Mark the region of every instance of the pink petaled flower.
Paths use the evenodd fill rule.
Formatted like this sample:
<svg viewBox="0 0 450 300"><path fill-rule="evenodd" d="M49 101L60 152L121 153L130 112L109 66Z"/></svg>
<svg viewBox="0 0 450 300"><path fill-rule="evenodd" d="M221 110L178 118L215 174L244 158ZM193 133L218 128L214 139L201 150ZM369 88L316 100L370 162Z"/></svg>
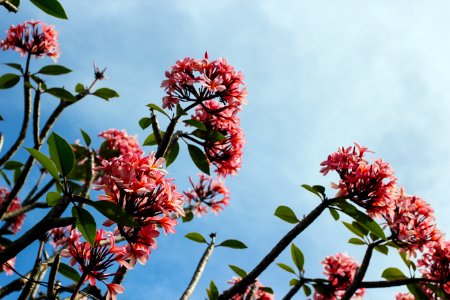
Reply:
<svg viewBox="0 0 450 300"><path fill-rule="evenodd" d="M424 246L431 242L439 241L442 237L441 233L437 228L435 220L433 208L426 202L422 199L416 196L408 196L402 187L397 193L397 196L395 200L395 208L388 214L384 215L384 216L396 242L400 246L411 254L415 256L415 250L423 251Z"/></svg>
<svg viewBox="0 0 450 300"><path fill-rule="evenodd" d="M1 266L1 270L5 272L8 275L12 275L13 273L12 267L13 269L14 267L16 258L15 257L9 260ZM0 252L2 252L5 248L4 246L0 245Z"/></svg>
<svg viewBox="0 0 450 300"><path fill-rule="evenodd" d="M52 246L56 249L61 246L67 245L66 244L66 240L69 235L70 235L71 231L71 226L65 226L67 227L63 227L55 228L49 231L49 241Z"/></svg>
<svg viewBox="0 0 450 300"><path fill-rule="evenodd" d="M409 293L400 293L396 294L396 300L415 300L415 299L414 295L408 292Z"/></svg>
<svg viewBox="0 0 450 300"><path fill-rule="evenodd" d="M156 159L154 153L144 157L136 153L127 153L108 160L103 160L101 165L97 167L95 171L100 171L103 175L94 188L98 190L102 189L106 193L97 199L113 202L133 216L139 226L134 228L118 225L116 232L124 237L131 246L127 247L132 265L137 261L144 264L147 260L151 249L156 247L155 238L160 234L156 226L161 226L166 233L175 232L174 227L178 222L174 218L184 214L183 205L183 196L178 192L172 178L166 178L167 171L162 168L165 161L163 158ZM108 226L113 222L109 221Z"/></svg>
<svg viewBox="0 0 450 300"><path fill-rule="evenodd" d="M188 203L188 207L184 210L191 210L199 216L199 217L206 213L208 207L217 215L219 211L223 210L225 206L229 204L230 195L228 190L222 181L218 180L214 180L210 177L203 174L199 174L199 181L196 185L193 181L189 176L189 180L193 188L183 192L186 197Z"/></svg>
<svg viewBox="0 0 450 300"><path fill-rule="evenodd" d="M23 213L11 219L12 222L9 226L9 228L14 234L18 232L21 228L23 224L26 215ZM11 203L9 207L8 208L7 213L9 213L13 212L22 208L22 206L18 198L15 198ZM9 191L4 187L0 187L0 206L4 203L9 196Z"/></svg>
<svg viewBox="0 0 450 300"><path fill-rule="evenodd" d="M209 61L207 52L204 59L196 59L187 57L182 60L178 60L165 74L167 79L163 80L161 85L164 89L168 96L164 97L163 102L163 108L171 108L180 101L194 101L210 99L218 99L219 102L235 110L239 110L242 103L246 104L246 98L247 94L246 89L242 87L244 85L242 73L235 70L225 59L221 58L217 60Z"/></svg>
<svg viewBox="0 0 450 300"><path fill-rule="evenodd" d="M244 300L248 299L255 300L273 300L275 299L273 294L266 291L265 288L257 278L254 284L247 287L244 293L240 294L238 294L232 297L231 300ZM234 285L238 283L243 278L237 277L233 277L232 279L228 281L228 283Z"/></svg>
<svg viewBox="0 0 450 300"><path fill-rule="evenodd" d="M106 140L103 144L99 152L101 153L107 151L116 151L117 155L131 153L135 153L139 155L143 154L143 150L142 150L138 141L136 137L128 135L125 130L110 129L102 132L97 136L104 138Z"/></svg>
<svg viewBox="0 0 450 300"><path fill-rule="evenodd" d="M343 148L339 148L338 151L329 155L327 160L321 163L322 168L320 172L325 175L331 171L335 171L339 174L340 180L338 184L332 184L333 187L339 190L336 196L344 196L348 195L352 201L365 208L370 216L382 216L388 213L395 207L394 198L392 194L395 190L397 178L393 175L394 172L388 163L384 162L380 159L376 159L372 164L365 160L364 155L369 150L356 143L354 147Z"/></svg>
<svg viewBox="0 0 450 300"><path fill-rule="evenodd" d="M333 256L328 256L321 262L324 266L324 274L327 276L330 283L327 287L327 295L324 295L315 290L314 297L315 300L324 300L326 299L331 300L340 299L344 294L346 290L350 285L352 281L359 266L351 257L344 253L338 253ZM351 299L358 299L362 298L366 290L362 288L357 290L353 298Z"/></svg>
<svg viewBox="0 0 450 300"><path fill-rule="evenodd" d="M115 300L117 299L117 295L118 293L121 294L124 292L124 287L118 284L112 283L111 284L107 284L107 289L108 291L106 296L106 300Z"/></svg>
<svg viewBox="0 0 450 300"><path fill-rule="evenodd" d="M57 33L53 26L50 26L41 21L27 21L22 24L18 24L17 26L12 25L7 31L7 37L0 42L0 45L4 51L10 49L20 52L22 56L26 55L27 53L36 57L49 56L55 61L59 57L60 53L59 45L57 39Z"/></svg>
<svg viewBox="0 0 450 300"><path fill-rule="evenodd" d="M124 266L128 266L124 259L126 259L127 253L124 247L115 246L113 233L106 232L102 229L98 230L95 239L94 245L92 246L87 242L80 242L80 234L75 228L67 239L67 249L63 249L61 252L61 256L71 258L71 265L79 264L79 269L85 278L85 281L89 281L89 285L96 286L96 280L100 280L106 284L105 280L109 277L116 275L113 273L106 273L109 268L116 262Z"/></svg>
<svg viewBox="0 0 450 300"><path fill-rule="evenodd" d="M418 265L423 277L435 280L437 280L439 285L445 292L447 296L450 296L450 241L444 241L442 240L437 242L431 243L427 245L427 251L424 252L422 258L418 260Z"/></svg>
<svg viewBox="0 0 450 300"><path fill-rule="evenodd" d="M242 164L242 158L245 141L243 131L240 127L240 119L236 116L236 112L230 109L221 109L219 103L213 100L208 100L201 105L197 106L195 115L192 118L203 123L208 130L213 130L223 135L224 139L217 141L210 141L206 140L204 144L205 152L209 162L216 166L216 171L219 176L225 177L228 175L236 175Z"/></svg>

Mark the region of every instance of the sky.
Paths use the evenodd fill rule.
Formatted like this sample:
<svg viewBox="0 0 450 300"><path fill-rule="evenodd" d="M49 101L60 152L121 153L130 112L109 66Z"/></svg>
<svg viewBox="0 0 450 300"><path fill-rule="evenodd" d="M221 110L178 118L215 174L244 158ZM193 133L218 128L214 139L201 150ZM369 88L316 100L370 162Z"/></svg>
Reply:
<svg viewBox="0 0 450 300"><path fill-rule="evenodd" d="M165 71L178 60L187 56L201 58L207 50L210 58L224 57L245 75L249 103L240 114L247 141L242 168L237 177L226 180L232 195L230 205L219 216L207 215L177 226L177 234L160 237L147 265L137 267L127 275L124 284L126 291L119 299L177 299L186 287L205 246L188 240L184 236L187 232L217 233L218 240L239 239L249 246L244 250L216 248L192 299L206 299L205 289L213 279L222 291L230 286L225 282L234 275L227 265L234 264L249 272L292 226L272 215L279 205L288 205L301 217L318 205L318 200L299 186L304 183L325 185L330 196L335 193L328 186L336 177L331 175L324 177L319 173L320 163L340 146L349 146L357 142L375 151L375 155L390 163L406 192L422 197L434 207L438 225L443 232L450 232L448 188L450 160L450 118L450 20L448 16L449 3L442 1L297 1L239 0L209 1L117 1L62 1L70 20L64 21L46 15L24 1L22 10L15 16L0 8L0 33L10 25L32 19L54 24L59 33L62 55L57 62L75 71L66 76L48 81L72 90L77 82L88 84L92 77L92 62L107 68L107 80L100 84L118 90L120 97L107 102L91 97L71 107L54 128L56 132L73 141L80 138L79 127L94 137L101 131L111 128L126 129L129 134L137 134L141 143L150 132L139 128L138 120L149 113L145 105L151 102L160 104L164 94L160 86ZM305 253L305 276L322 277L321 261L328 255L345 252L361 263L365 248L346 244L351 235L340 222L336 222L326 212L293 242ZM17 134L17 123L22 114L20 92L0 91L0 113L5 119L0 125L0 131L6 135L5 148ZM182 147L180 157L168 170L181 190L188 187L188 177L199 173ZM274 265L259 277L262 283L273 288L278 299L288 292L291 275ZM388 267L397 267L406 271L397 255L392 252L388 257L376 253L366 276L366 280L380 280L381 271ZM396 293L404 288L367 291L365 299L393 299ZM36 250L30 250L17 259L17 268L25 273L29 265L26 256ZM1 52L0 62L23 62L18 54ZM44 116L58 102L48 97L45 101ZM293 265L288 250L275 261ZM32 62L36 69L53 61L40 59ZM0 74L11 72L5 65L0 65ZM8 279L0 273L0 286ZM33 225L33 218L28 218L27 225ZM295 299L305 299L301 293ZM147 152L156 150L146 146Z"/></svg>

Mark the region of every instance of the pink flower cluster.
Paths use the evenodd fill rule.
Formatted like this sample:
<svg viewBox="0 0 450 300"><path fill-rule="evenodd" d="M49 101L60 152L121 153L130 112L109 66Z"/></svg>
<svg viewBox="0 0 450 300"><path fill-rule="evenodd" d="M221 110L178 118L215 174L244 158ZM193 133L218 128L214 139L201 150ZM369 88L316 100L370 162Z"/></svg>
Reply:
<svg viewBox="0 0 450 300"><path fill-rule="evenodd" d="M248 286L246 290L243 294L238 294L232 297L231 300L245 300L249 299L254 300L274 300L274 295L264 290L264 287L258 279L256 279L256 282L252 285ZM233 277L232 280L228 281L228 283L234 285L238 283L243 278L237 277Z"/></svg>
<svg viewBox="0 0 450 300"><path fill-rule="evenodd" d="M11 219L11 223L9 227L9 228L14 234L18 232L21 228L23 224L26 215L25 214L21 214ZM22 206L18 198L15 198L12 202L8 208L7 212L10 213L22 208ZM4 203L9 196L9 191L4 187L0 187L0 206Z"/></svg>
<svg viewBox="0 0 450 300"><path fill-rule="evenodd" d="M212 130L220 133L226 138L218 141L213 141L205 140L204 145L205 152L209 162L215 165L217 174L225 178L228 175L236 175L242 164L242 157L245 140L243 131L240 126L240 120L235 111L231 108L225 108L221 107L220 103L214 100L209 100L197 106L195 114L192 119L202 122L208 130Z"/></svg>
<svg viewBox="0 0 450 300"><path fill-rule="evenodd" d="M396 300L415 300L415 299L414 295L408 292L409 293L398 293L396 296Z"/></svg>
<svg viewBox="0 0 450 300"><path fill-rule="evenodd" d="M204 59L196 59L188 57L182 60L178 60L174 66L165 74L167 79L163 80L161 85L167 94L163 99L163 108L167 108L171 109L181 101L189 101L208 100L218 98L220 102L229 106L238 107L243 103L245 103L247 94L246 89L240 86L244 85L242 73L235 71L234 67L228 63L225 59L221 58L217 60L209 61L207 52Z"/></svg>
<svg viewBox="0 0 450 300"><path fill-rule="evenodd" d="M57 33L53 26L50 26L41 21L27 21L22 24L18 24L17 26L11 25L7 32L7 37L0 42L0 45L4 51L10 49L20 52L22 56L27 54L36 56L36 58L44 56L48 56L52 58L56 61L60 54L60 51L57 39Z"/></svg>
<svg viewBox="0 0 450 300"><path fill-rule="evenodd" d="M423 277L436 280L441 284L441 287L449 297L450 295L450 241L439 240L441 241L430 243L429 242L427 251L423 254L422 258L418 260L418 264ZM425 289L425 292L432 293L432 291Z"/></svg>
<svg viewBox="0 0 450 300"><path fill-rule="evenodd" d="M201 173L199 176L199 182L195 184L190 176L189 180L192 186L192 190L190 189L183 192L186 197L186 201L188 205L185 211L191 210L195 213L200 217L208 211L208 206L216 215L229 204L230 195L228 190L222 181L218 180L213 180L212 178Z"/></svg>
<svg viewBox="0 0 450 300"><path fill-rule="evenodd" d="M16 258L15 257L9 260L1 266L1 270L5 272L8 275L12 275L13 273L12 267L13 269L14 267ZM4 250L6 248L0 244L0 252Z"/></svg>
<svg viewBox="0 0 450 300"><path fill-rule="evenodd" d="M102 162L102 164L95 169L103 174L95 189L106 192L97 199L113 202L126 211L136 220L140 227L134 228L119 225L114 234L121 234L129 243L127 250L129 254L130 263L133 267L136 261L145 264L153 247L157 247L155 238L159 235L158 226L162 227L166 233L175 232L174 227L178 222L173 218L184 215L183 206L183 196L178 191L172 180L165 177L167 173L162 167L165 161L163 158L156 159L153 152L148 156L142 156L136 153L127 153ZM112 221L107 223L112 226Z"/></svg>
<svg viewBox="0 0 450 300"><path fill-rule="evenodd" d="M55 248L53 249L57 249L66 245L67 237L70 235L71 231L71 226L67 226L65 227L53 228L48 232L49 234L49 243Z"/></svg>
<svg viewBox="0 0 450 300"><path fill-rule="evenodd" d="M316 290L314 294L314 300L331 300L340 299L344 294L346 290L350 285L352 281L359 266L351 257L344 253L338 253L333 256L328 256L321 262L324 266L324 273L327 277L330 283L327 289L327 295L323 295ZM355 296L351 299L359 299L365 295L365 289L361 288L356 291Z"/></svg>
<svg viewBox="0 0 450 300"><path fill-rule="evenodd" d="M125 130L110 129L102 132L97 136L104 138L106 140L101 148L105 149L100 149L100 153L103 150L117 151L119 156L119 154L135 153L139 155L143 154L143 152L138 141L136 137L128 135Z"/></svg>
<svg viewBox="0 0 450 300"><path fill-rule="evenodd" d="M66 241L68 248L61 251L61 256L70 258L71 260L70 264L73 266L77 263L80 270L85 281L89 281L90 285L95 286L97 280L101 281L107 285L108 292L106 298L115 300L117 293L122 293L124 289L119 284L109 284L104 281L115 274L106 273L107 270L116 262L127 267L129 267L128 263L124 260L127 258L127 253L126 249L115 245L113 234L102 229L97 231L94 245L91 246L88 242L80 241L81 235L75 228L66 239Z"/></svg>

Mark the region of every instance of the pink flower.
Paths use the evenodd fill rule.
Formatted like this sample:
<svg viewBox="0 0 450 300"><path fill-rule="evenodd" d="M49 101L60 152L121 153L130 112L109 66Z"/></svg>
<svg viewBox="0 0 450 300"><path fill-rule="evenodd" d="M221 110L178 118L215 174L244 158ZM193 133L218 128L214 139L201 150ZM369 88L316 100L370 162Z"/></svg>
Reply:
<svg viewBox="0 0 450 300"><path fill-rule="evenodd" d="M106 300L115 300L117 299L117 295L118 293L121 294L124 292L124 287L118 284L112 283L111 284L107 284L107 289L108 291L106 296Z"/></svg>
<svg viewBox="0 0 450 300"><path fill-rule="evenodd" d="M17 233L21 228L23 224L26 215L23 213L11 219L11 223L8 228L10 229L13 234ZM13 199L13 200L8 208L7 213L9 213L13 212L22 208L22 206L18 198ZM9 196L9 191L4 187L0 187L0 206L4 203Z"/></svg>
<svg viewBox="0 0 450 300"><path fill-rule="evenodd" d="M0 44L3 50L13 49L21 53L23 57L27 53L36 57L49 56L55 61L59 57L60 53L59 45L57 39L57 33L53 26L50 26L41 21L27 21L22 24L18 24L17 26L12 25L7 31L7 35L6 39L1 41Z"/></svg>
<svg viewBox="0 0 450 300"><path fill-rule="evenodd" d="M265 287L264 287L258 279L257 278L254 284L255 285L252 285L248 286L243 294L238 294L232 297L231 300L244 300L248 299L257 300L275 300L274 295L264 290ZM234 277L227 283L234 285L238 283L242 278L238 277Z"/></svg>
<svg viewBox="0 0 450 300"><path fill-rule="evenodd" d="M426 278L437 280L447 295L450 296L450 241L446 241L441 240L441 241L427 244L427 251L424 252L422 258L418 260L418 264L423 277Z"/></svg>
<svg viewBox="0 0 450 300"><path fill-rule="evenodd" d="M63 227L55 228L49 231L49 237L50 243L56 250L59 246L63 246L66 244L66 240L69 235L70 235L71 231L71 226L65 226L67 227Z"/></svg>
<svg viewBox="0 0 450 300"><path fill-rule="evenodd" d="M409 293L400 293L396 294L396 300L415 300L415 299L414 295L408 292Z"/></svg>
<svg viewBox="0 0 450 300"><path fill-rule="evenodd" d="M131 153L135 153L139 155L143 154L143 150L142 150L138 141L136 137L128 135L125 130L110 129L102 132L97 136L104 138L105 142L102 145L101 149L99 150L100 154L105 153L105 151L116 151L117 155Z"/></svg>
<svg viewBox="0 0 450 300"><path fill-rule="evenodd" d="M327 299L329 300L340 299L344 294L346 290L350 285L352 281L359 266L351 257L344 253L338 253L333 256L328 256L321 262L324 266L324 274L329 278L327 278L330 283L327 287L328 295L323 295L316 290L314 294L314 300L323 300ZM353 299L357 299L363 296L366 290L362 288L357 290Z"/></svg>
<svg viewBox="0 0 450 300"><path fill-rule="evenodd" d="M188 207L184 210L191 210L196 213L199 217L208 211L208 206L216 215L227 206L229 202L230 196L229 192L222 181L218 180L214 180L210 177L203 174L199 174L199 182L195 185L191 177L189 179L193 189L188 190L183 192L185 196L188 203Z"/></svg>
<svg viewBox="0 0 450 300"><path fill-rule="evenodd" d="M14 267L16 258L15 257L9 260L1 266L1 270L5 272L8 275L12 275L13 273L12 267L13 269ZM5 248L4 246L0 245L0 252L4 250Z"/></svg>

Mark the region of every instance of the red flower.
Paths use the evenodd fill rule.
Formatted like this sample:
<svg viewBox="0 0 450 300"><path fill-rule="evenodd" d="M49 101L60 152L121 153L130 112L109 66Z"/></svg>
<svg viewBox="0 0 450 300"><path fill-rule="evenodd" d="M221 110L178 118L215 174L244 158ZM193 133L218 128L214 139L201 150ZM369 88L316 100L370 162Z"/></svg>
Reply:
<svg viewBox="0 0 450 300"><path fill-rule="evenodd" d="M109 129L109 130L101 132L98 136L107 140L101 146L100 153L104 150L116 151L120 154L135 153L140 155L143 154L143 150L142 150L138 141L136 137L128 135L125 130Z"/></svg>
<svg viewBox="0 0 450 300"><path fill-rule="evenodd" d="M431 243L429 244L427 250L423 255L422 258L418 260L418 266L421 267L420 270L424 278L427 278L437 280L440 288L444 290L447 296L450 296L450 241L444 241L440 240L442 241Z"/></svg>
<svg viewBox="0 0 450 300"><path fill-rule="evenodd" d="M23 213L11 219L11 225L10 223L9 228L14 234L18 232L21 228L23 224L26 215ZM13 212L22 208L22 206L18 198L15 198L11 203L7 211L8 213ZM4 203L9 196L9 191L4 187L0 187L0 206Z"/></svg>
<svg viewBox="0 0 450 300"><path fill-rule="evenodd" d="M12 25L7 31L7 35L6 39L1 41L0 44L3 50L12 49L21 52L22 56L26 55L27 53L36 57L48 56L52 58L56 61L60 54L60 51L57 39L57 33L53 26L50 26L41 21L27 21L22 24L18 24L17 26Z"/></svg>

